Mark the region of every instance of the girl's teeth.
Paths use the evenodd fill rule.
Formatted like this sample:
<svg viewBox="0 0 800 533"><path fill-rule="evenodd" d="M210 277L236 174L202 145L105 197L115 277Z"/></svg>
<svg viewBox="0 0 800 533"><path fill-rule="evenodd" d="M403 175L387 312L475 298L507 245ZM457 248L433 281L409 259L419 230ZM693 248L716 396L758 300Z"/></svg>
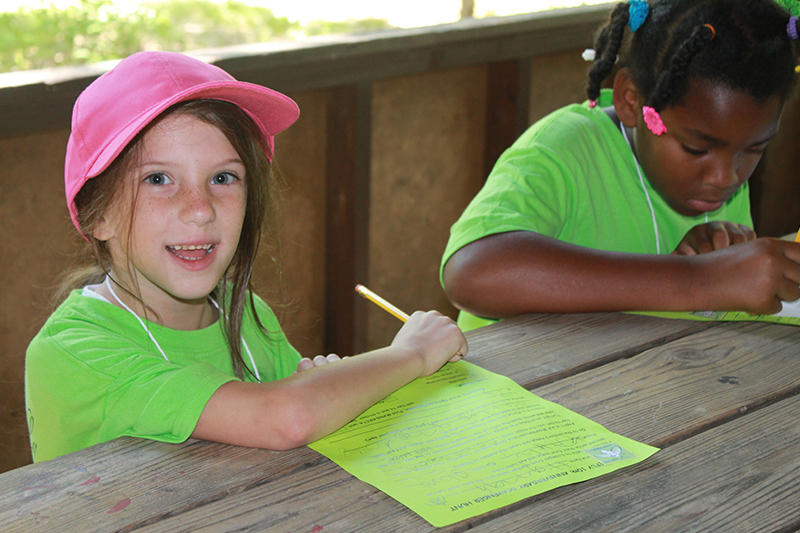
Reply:
<svg viewBox="0 0 800 533"><path fill-rule="evenodd" d="M214 245L206 244L208 245L188 245L168 246L169 250L175 255L185 260L192 261L196 261L201 259L210 254L212 249L213 249ZM180 253L182 251L196 251L198 250L206 251L204 252L206 253L199 257L189 256L185 256Z"/></svg>
<svg viewBox="0 0 800 533"><path fill-rule="evenodd" d="M204 245L185 245L171 246L172 249L177 250L189 250L204 249L206 250L212 247L212 245L208 244Z"/></svg>

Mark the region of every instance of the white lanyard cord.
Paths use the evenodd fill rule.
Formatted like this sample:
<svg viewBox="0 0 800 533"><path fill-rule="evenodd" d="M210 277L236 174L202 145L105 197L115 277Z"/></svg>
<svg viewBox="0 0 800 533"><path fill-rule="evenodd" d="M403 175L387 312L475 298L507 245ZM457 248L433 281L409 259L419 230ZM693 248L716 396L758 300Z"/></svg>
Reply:
<svg viewBox="0 0 800 533"><path fill-rule="evenodd" d="M147 333L150 338L166 361L170 362L170 360L162 349L157 341L139 316L134 312L118 297L113 289L108 276L105 277L105 284L111 294L120 305L132 315L135 317L142 327Z"/></svg>
<svg viewBox="0 0 800 533"><path fill-rule="evenodd" d="M660 243L657 220L650 196L646 188L642 172L635 155L630 141L625 130L624 124L620 121L620 129L626 142L631 149L633 159L639 178L641 186L646 198L649 209L651 214L654 231L657 254L660 254Z"/></svg>
<svg viewBox="0 0 800 533"><path fill-rule="evenodd" d="M110 278L106 275L105 283L111 294L120 305L132 315L135 317L166 361L171 362L157 341L141 318L117 296L110 282ZM248 354L256 378L259 383L261 382L260 376L253 357L252 353L243 336L240 336L243 345ZM214 299L210 297L208 298L216 308L222 313L222 310Z"/></svg>
<svg viewBox="0 0 800 533"><path fill-rule="evenodd" d="M241 340L244 347L248 355L257 381L261 383L260 376L251 351L246 341L242 335L240 335ZM209 299L212 303L219 311L221 314L223 311L215 300L209 296ZM225 316L228 320L227 314Z"/></svg>
<svg viewBox="0 0 800 533"><path fill-rule="evenodd" d="M660 243L658 226L654 209L650 196L645 185L642 171L637 159L633 152L633 148L631 142L628 137L623 123L620 120L620 129L626 142L631 149L631 151L642 189L645 195L651 215L653 224L657 254L660 254ZM708 214L706 211L705 216L705 222L708 223Z"/></svg>

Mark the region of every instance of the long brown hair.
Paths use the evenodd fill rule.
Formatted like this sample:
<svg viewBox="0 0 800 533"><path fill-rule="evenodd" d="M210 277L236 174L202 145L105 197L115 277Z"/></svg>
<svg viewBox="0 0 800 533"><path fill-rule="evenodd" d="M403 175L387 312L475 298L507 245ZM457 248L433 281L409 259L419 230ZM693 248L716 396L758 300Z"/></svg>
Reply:
<svg viewBox="0 0 800 533"><path fill-rule="evenodd" d="M94 265L77 270L67 277L60 291L62 296L74 288L101 282L111 269L112 263L107 243L93 237L94 230L122 191L125 174L140 160L144 135L156 124L167 116L177 113L189 115L218 128L222 132L241 158L245 168L246 206L244 221L238 245L230 264L217 287L211 295L221 306L220 318L229 348L234 375L242 380L245 370L253 376L253 372L244 362L241 352L241 333L243 316L248 306L259 328L267 339L270 334L262 324L256 312L251 281L251 275L263 233L273 233L276 224L275 215L276 187L269 149L256 124L243 110L234 104L218 100L203 99L178 103L165 111L138 134L102 174L87 181L75 198L81 232L86 236L92 249ZM135 214L137 193L135 189L131 194L130 228ZM122 288L148 309L139 295ZM131 250L131 234L129 230L127 248Z"/></svg>

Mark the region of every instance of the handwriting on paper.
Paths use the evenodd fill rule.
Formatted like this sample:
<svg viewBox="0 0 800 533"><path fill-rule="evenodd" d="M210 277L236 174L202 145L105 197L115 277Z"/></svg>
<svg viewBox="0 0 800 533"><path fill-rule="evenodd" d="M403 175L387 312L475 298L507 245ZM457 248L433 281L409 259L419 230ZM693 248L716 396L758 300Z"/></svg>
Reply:
<svg viewBox="0 0 800 533"><path fill-rule="evenodd" d="M436 526L446 525L566 484L582 481L639 461L654 453L656 449L624 438L560 406L536 397L507 378L462 361L448 365L432 376L419 379L390 396L335 433L311 445L360 479L374 485L413 510Z"/></svg>

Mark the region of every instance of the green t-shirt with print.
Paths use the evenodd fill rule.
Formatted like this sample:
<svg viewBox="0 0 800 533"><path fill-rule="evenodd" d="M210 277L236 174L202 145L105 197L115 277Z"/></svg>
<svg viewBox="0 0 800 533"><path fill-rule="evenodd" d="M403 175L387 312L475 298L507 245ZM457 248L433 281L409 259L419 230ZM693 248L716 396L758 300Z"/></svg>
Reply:
<svg viewBox="0 0 800 533"><path fill-rule="evenodd" d="M604 90L596 108L590 108L587 102L565 106L534 124L500 157L483 187L453 226L441 264L440 277L447 260L460 248L485 236L512 231L532 231L569 243L600 250L646 254L671 253L691 228L706 221L706 216L686 217L674 211L652 187L640 170L631 149L618 127L602 108L612 105L610 90ZM746 183L718 210L708 214L708 220L732 221L752 227L748 188ZM466 330L494 322L461 312L458 324Z"/></svg>
<svg viewBox="0 0 800 533"><path fill-rule="evenodd" d="M182 442L190 436L207 401L222 384L235 379L225 337L219 322L196 331L176 331L145 320L147 326L169 360L165 359L135 317L125 310L76 289L56 310L30 344L26 355L25 390L29 429L34 461L42 461L122 436L133 436L168 442ZM251 352L262 382L273 381L288 376L296 369L300 356L288 342L274 314L262 300L256 297L257 314L269 333L265 336L257 330L251 312L245 312L242 334ZM249 369L253 365L243 347L242 356ZM245 372L245 381L255 381L253 377Z"/></svg>

